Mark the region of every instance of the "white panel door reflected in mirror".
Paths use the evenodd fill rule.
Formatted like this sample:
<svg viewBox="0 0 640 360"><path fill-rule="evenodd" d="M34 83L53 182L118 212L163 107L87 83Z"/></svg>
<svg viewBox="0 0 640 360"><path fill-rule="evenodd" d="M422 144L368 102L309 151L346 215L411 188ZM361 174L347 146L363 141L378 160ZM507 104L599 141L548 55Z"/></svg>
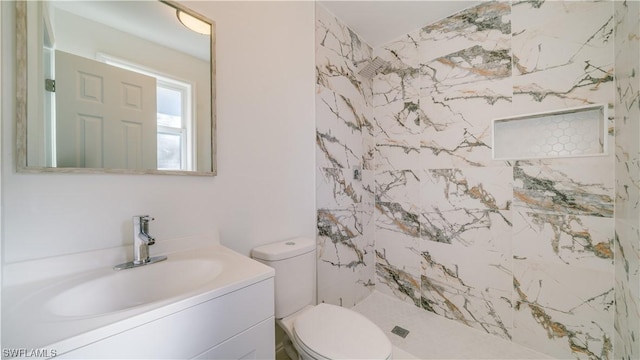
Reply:
<svg viewBox="0 0 640 360"><path fill-rule="evenodd" d="M133 169L157 169L157 160L156 79L152 77L60 51L55 51L55 62L56 85L55 94L55 130L56 136L55 167Z"/></svg>

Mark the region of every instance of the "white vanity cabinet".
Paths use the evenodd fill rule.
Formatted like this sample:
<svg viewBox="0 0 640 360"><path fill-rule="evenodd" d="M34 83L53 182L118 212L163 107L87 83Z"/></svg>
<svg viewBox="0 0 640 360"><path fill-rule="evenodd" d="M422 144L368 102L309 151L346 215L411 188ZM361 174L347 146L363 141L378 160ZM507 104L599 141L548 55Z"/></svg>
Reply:
<svg viewBox="0 0 640 360"><path fill-rule="evenodd" d="M2 348L44 351L49 356L66 359L225 359L275 358L274 289L274 269L220 245L217 233L165 240L155 245L156 255L168 255L168 260L141 267L117 271L112 267L127 261L128 247L120 247L11 264L3 268L2 317ZM24 352L16 355L30 358Z"/></svg>
<svg viewBox="0 0 640 360"><path fill-rule="evenodd" d="M274 318L274 282L272 277L218 297L116 334L101 340L59 355L55 358L70 359L212 359L275 359Z"/></svg>

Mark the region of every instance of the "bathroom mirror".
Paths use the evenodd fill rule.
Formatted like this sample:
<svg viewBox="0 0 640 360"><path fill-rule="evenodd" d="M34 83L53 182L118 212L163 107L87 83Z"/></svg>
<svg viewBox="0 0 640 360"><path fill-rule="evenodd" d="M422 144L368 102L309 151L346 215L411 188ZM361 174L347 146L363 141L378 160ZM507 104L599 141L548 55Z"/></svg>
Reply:
<svg viewBox="0 0 640 360"><path fill-rule="evenodd" d="M216 174L215 129L215 23L175 1L107 1L16 1L17 97L17 150L18 170L22 172L110 173L196 175L212 176Z"/></svg>

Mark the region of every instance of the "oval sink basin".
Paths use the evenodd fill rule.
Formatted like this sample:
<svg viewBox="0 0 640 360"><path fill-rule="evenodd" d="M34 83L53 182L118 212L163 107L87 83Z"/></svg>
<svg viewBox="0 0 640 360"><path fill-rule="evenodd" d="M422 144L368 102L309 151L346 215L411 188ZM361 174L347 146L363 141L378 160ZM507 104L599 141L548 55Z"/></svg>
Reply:
<svg viewBox="0 0 640 360"><path fill-rule="evenodd" d="M131 269L117 271L113 270L105 275L87 280L62 291L48 300L45 307L51 314L67 317L81 317L102 315L186 294L198 289L216 278L223 270L222 263L212 259L196 259L174 260L170 259L166 261Z"/></svg>

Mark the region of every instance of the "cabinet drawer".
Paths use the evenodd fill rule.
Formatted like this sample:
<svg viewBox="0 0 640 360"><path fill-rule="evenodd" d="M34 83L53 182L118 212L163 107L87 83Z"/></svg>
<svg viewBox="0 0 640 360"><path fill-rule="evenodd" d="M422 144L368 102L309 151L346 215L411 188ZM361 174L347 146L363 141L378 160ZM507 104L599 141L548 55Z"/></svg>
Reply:
<svg viewBox="0 0 640 360"><path fill-rule="evenodd" d="M63 359L110 358L184 359L192 358L257 324L274 317L274 286L273 277L263 281L145 324L58 356Z"/></svg>
<svg viewBox="0 0 640 360"><path fill-rule="evenodd" d="M270 318L231 338L200 355L196 359L202 360L207 359L245 360L248 359L275 359L275 318Z"/></svg>

